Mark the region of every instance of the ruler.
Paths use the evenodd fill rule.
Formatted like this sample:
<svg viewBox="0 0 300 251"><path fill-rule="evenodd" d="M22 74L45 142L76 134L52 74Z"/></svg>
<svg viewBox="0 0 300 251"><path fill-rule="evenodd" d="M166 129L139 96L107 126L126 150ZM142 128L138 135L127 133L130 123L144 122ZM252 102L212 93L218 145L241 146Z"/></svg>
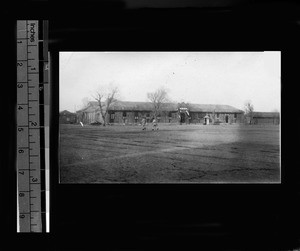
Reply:
<svg viewBox="0 0 300 251"><path fill-rule="evenodd" d="M47 42L48 26L48 21L30 20L17 20L17 108L17 154L17 216L18 232L46 232L47 229L46 222L49 203L45 203L49 197L48 189L49 185L49 157L49 87L48 46Z"/></svg>

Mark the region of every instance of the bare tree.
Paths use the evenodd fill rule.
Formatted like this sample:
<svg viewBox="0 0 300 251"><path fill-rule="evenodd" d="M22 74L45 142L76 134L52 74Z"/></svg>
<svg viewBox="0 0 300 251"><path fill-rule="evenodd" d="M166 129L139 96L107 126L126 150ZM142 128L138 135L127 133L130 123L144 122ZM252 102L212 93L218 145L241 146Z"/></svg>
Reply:
<svg viewBox="0 0 300 251"><path fill-rule="evenodd" d="M169 101L167 91L165 88L162 87L158 89L155 92L147 93L147 97L148 99L152 104L154 118L157 119L157 117L163 110L165 103Z"/></svg>
<svg viewBox="0 0 300 251"><path fill-rule="evenodd" d="M99 87L98 90L95 91L94 95L92 95L94 99L98 102L98 104L100 111L101 116L103 120L103 126L107 125L106 124L106 116L111 105L117 101L117 96L119 92L119 91L118 87L113 86L109 86L107 87Z"/></svg>
<svg viewBox="0 0 300 251"><path fill-rule="evenodd" d="M89 97L84 97L82 100L82 108L80 109L83 109L87 107L90 101L91 101Z"/></svg>
<svg viewBox="0 0 300 251"><path fill-rule="evenodd" d="M245 116L249 118L250 120L250 124L252 124L253 118L254 107L251 100L246 100L244 104L244 106Z"/></svg>

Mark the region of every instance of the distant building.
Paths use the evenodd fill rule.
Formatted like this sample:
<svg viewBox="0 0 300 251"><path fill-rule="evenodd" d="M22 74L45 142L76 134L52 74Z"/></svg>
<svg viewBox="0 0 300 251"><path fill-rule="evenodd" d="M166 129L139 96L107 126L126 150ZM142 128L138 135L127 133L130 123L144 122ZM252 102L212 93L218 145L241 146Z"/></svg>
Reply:
<svg viewBox="0 0 300 251"><path fill-rule="evenodd" d="M205 123L205 116L209 116L209 122L213 123L217 122L222 123L239 123L243 122L243 111L228 105L193 104L178 103L165 103L162 110L159 115L158 113L157 119L159 123ZM106 117L106 122L113 124L139 124L144 116L149 124L153 118L153 114L152 110L153 104L150 102L140 102L118 101L111 105L111 106ZM76 112L78 122L80 121L87 125L96 122L104 123L100 113L100 109L97 102L91 101L87 107Z"/></svg>
<svg viewBox="0 0 300 251"><path fill-rule="evenodd" d="M71 124L76 123L76 113L72 113L66 110L65 110L61 112L60 111L59 118L59 123L62 124Z"/></svg>
<svg viewBox="0 0 300 251"><path fill-rule="evenodd" d="M276 125L280 124L280 116L279 112L253 112L253 124L274 124Z"/></svg>

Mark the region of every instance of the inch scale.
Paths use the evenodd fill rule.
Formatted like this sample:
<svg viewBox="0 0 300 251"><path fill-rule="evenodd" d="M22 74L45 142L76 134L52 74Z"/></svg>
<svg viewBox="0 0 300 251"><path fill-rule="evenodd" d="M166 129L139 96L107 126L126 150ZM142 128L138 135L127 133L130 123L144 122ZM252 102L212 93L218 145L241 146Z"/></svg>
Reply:
<svg viewBox="0 0 300 251"><path fill-rule="evenodd" d="M48 25L47 21L29 20L18 20L17 24L17 124L17 193L18 213L17 218L18 228L18 232L46 232L46 220L48 213L46 217L46 199L49 195L46 188L48 174L49 138L49 123L48 119L49 109L48 58L47 37Z"/></svg>

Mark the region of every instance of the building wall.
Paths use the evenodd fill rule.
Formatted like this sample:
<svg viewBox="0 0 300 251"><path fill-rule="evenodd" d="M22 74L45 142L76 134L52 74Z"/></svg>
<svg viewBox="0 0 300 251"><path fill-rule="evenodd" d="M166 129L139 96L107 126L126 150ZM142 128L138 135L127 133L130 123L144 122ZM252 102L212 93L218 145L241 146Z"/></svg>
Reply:
<svg viewBox="0 0 300 251"><path fill-rule="evenodd" d="M125 123L126 124L130 124L141 123L143 116L150 115L148 116L147 116L149 121L151 119L152 113L148 112L142 112L140 111L136 113L137 112L131 111L116 111L114 112L110 112L110 114L114 114L114 119L109 120L109 123L121 124ZM122 116L125 115L126 112L126 116ZM136 119L137 116L137 121Z"/></svg>
<svg viewBox="0 0 300 251"><path fill-rule="evenodd" d="M84 124L89 124L97 122L103 122L102 116L101 116L100 112L81 112L76 114L77 118L76 119L77 123L82 122Z"/></svg>
<svg viewBox="0 0 300 251"><path fill-rule="evenodd" d="M131 111L116 111L110 112L106 115L106 122L108 123L121 124L125 123L126 124L137 124L141 123L143 117L146 117L147 123L151 123L154 116L153 112L145 111L137 111L139 112ZM214 123L216 121L220 122L225 123L226 119L226 116L228 116L228 123L243 123L243 114L225 113L218 113L212 114L214 113L198 112L190 112L191 119L189 121L186 115L186 123L204 124L204 117L209 114L210 118L210 123ZM82 112L77 114L77 120L82 122L85 124L89 124L95 122L99 122L104 123L100 112ZM179 123L178 111L174 111L172 112L162 112L158 118L159 123ZM110 119L112 115L110 114L114 114L114 119ZM124 112L126 112L126 116L123 118ZM138 119L135 118L137 114Z"/></svg>
<svg viewBox="0 0 300 251"><path fill-rule="evenodd" d="M74 115L60 115L59 119L59 123L62 124L71 124L76 123L76 116Z"/></svg>
<svg viewBox="0 0 300 251"><path fill-rule="evenodd" d="M204 122L204 117L205 117L207 113L199 112L190 112L191 119L191 123L195 123L195 124L199 123L203 124Z"/></svg>
<svg viewBox="0 0 300 251"><path fill-rule="evenodd" d="M114 113L114 119L112 120L106 120L111 122L108 123L123 124L123 123L127 124L140 124L144 116L145 118L146 116L147 123L151 123L154 116L154 113L149 111L137 111L139 112L132 111L116 111L114 112L109 112L111 113L109 114ZM158 119L158 123L177 123L178 121L178 114L177 112L173 112L169 113L170 112L165 112L160 114L161 115L156 118ZM126 112L126 117L123 117L123 112ZM169 114L170 115L172 116L170 118Z"/></svg>
<svg viewBox="0 0 300 251"><path fill-rule="evenodd" d="M229 124L234 123L241 123L243 118L243 115L238 113L215 113L197 112L190 112L191 118L191 123L193 123L198 124L196 123L204 124L205 120L204 117L207 115L211 116L210 117L210 123L213 123L218 121L222 123L226 123L226 115L228 118L228 122Z"/></svg>
<svg viewBox="0 0 300 251"><path fill-rule="evenodd" d="M280 122L278 117L270 118L263 118L265 117L260 118L254 117L253 119L253 123L256 124L273 124L278 125Z"/></svg>
<svg viewBox="0 0 300 251"><path fill-rule="evenodd" d="M237 113L237 118L236 123L243 123L244 121L244 114L243 113L239 113L238 115Z"/></svg>

